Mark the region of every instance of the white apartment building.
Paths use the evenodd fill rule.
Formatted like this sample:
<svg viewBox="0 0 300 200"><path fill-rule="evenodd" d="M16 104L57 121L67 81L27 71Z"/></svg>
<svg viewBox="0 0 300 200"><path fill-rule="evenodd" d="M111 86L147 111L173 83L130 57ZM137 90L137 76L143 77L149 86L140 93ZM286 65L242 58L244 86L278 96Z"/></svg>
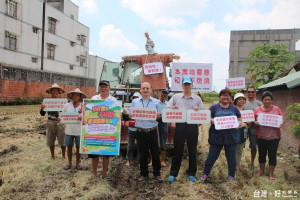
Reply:
<svg viewBox="0 0 300 200"><path fill-rule="evenodd" d="M70 83L74 84L71 79L78 76L78 83L82 82L81 78L89 78L88 70L89 42L89 28L78 21L78 6L73 3L69 0L47 0L45 7L45 11L43 69L41 71L41 59L43 12L43 0L0 0L0 68L7 67L6 71L2 72L1 78L7 78L12 75L7 73L9 68L15 68L19 69L20 73L15 75L16 80L22 80L17 77L22 78L22 70L29 71L33 73L40 73L40 76L47 76L47 72L62 74L61 81L66 76L70 76ZM94 80L90 80L89 85L95 85ZM33 81L46 82L42 80L35 80ZM51 82L57 81L53 79Z"/></svg>

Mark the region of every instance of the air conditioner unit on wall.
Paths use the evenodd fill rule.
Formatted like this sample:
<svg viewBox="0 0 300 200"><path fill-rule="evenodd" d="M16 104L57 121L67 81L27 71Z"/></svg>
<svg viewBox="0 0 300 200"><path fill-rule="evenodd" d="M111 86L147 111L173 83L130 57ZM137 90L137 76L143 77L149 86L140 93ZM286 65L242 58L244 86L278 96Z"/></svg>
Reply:
<svg viewBox="0 0 300 200"><path fill-rule="evenodd" d="M76 61L79 62L80 60L80 56L76 56Z"/></svg>

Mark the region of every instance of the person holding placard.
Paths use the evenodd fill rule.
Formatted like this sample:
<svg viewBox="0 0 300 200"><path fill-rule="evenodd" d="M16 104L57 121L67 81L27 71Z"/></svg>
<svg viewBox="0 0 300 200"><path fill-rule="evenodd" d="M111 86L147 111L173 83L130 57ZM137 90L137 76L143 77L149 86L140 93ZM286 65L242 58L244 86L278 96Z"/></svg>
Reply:
<svg viewBox="0 0 300 200"><path fill-rule="evenodd" d="M64 126L58 123L59 112L57 111L47 111L48 116L48 120L46 126L46 140L47 146L49 146L51 157L54 161L55 157L55 141L57 137L58 143L61 146L62 156L65 160L65 151L66 147L63 145L65 133L65 129ZM62 95L65 91L57 84L55 83L45 91L47 92L45 93L51 94L51 98L58 98L61 93ZM43 110L47 107L42 103L40 113L41 116L45 116L46 112L46 111Z"/></svg>
<svg viewBox="0 0 300 200"><path fill-rule="evenodd" d="M65 127L65 131L64 146L68 147L67 148L67 151L68 163L64 168L64 170L68 170L71 169L72 165L72 153L74 141L75 139L76 151L76 167L74 167L78 170L82 170L82 167L78 164L80 164L80 155L79 151L80 145L80 140L81 128L80 124L66 124ZM73 113L77 113L81 112L82 108L81 110L82 104L79 102L82 101L84 97L86 99L86 95L77 88L75 90L68 93L67 97L73 101L65 105L63 109L63 112ZM60 117L59 120L60 122Z"/></svg>
<svg viewBox="0 0 300 200"><path fill-rule="evenodd" d="M254 163L256 155L257 149L257 144L255 134L256 130L256 126L253 122L249 123L251 122L247 123L249 128L248 129L249 143L249 147L251 150L251 161L250 166L253 167L254 167ZM245 111L246 110L250 110L254 111L258 106L262 106L262 102L256 100L256 91L254 87L253 86L249 86L248 88L247 86L247 100L244 106Z"/></svg>
<svg viewBox="0 0 300 200"><path fill-rule="evenodd" d="M228 176L227 181L233 181L235 176L236 168L236 155L237 145L240 141L240 137L238 127L240 127L242 123L241 113L236 107L230 104L231 94L230 90L226 89L222 89L219 94L219 104L212 105L209 109L211 112L211 125L209 131L209 137L208 141L210 145L209 152L205 164L203 174L200 179L205 182L210 173L211 170L215 162L218 158L223 147L225 148L225 153L227 161L228 167ZM221 117L227 117L230 116L236 116L238 122L236 128L230 128L218 130L216 129L215 124L214 118ZM223 122L226 123L226 121Z"/></svg>
<svg viewBox="0 0 300 200"><path fill-rule="evenodd" d="M197 163L196 159L198 138L199 133L197 124L176 123L176 127L174 137L174 152L175 154L172 160L172 162L169 179L170 182L174 182L179 172L183 155L184 149L185 141L187 141L188 152L189 156L189 167L186 171L188 177L190 181L194 182L196 179L195 175L197 170ZM204 109L204 105L200 97L196 95L191 93L193 86L193 81L189 76L185 76L182 80L182 84L183 92L175 95L171 98L167 105L168 108L177 109L190 109L197 110Z"/></svg>
<svg viewBox="0 0 300 200"><path fill-rule="evenodd" d="M245 144L247 136L247 132L246 123L244 123L243 122L242 127L239 128L240 138L240 140L237 147L236 160L236 170L239 170L240 166L240 163L242 155L243 149L245 146ZM246 99L243 93L236 93L234 96L234 104L240 111L245 109L243 107L246 101Z"/></svg>
<svg viewBox="0 0 300 200"><path fill-rule="evenodd" d="M135 126L138 132L138 142L140 154L140 173L141 177L137 180L142 181L147 180L149 172L148 167L148 151L149 149L152 157L153 169L153 174L157 182L162 182L161 176L160 172L161 168L159 153L157 129L158 123L157 121L145 120L141 120L135 119ZM150 83L146 82L142 82L140 91L143 97L132 100L132 108L153 108L157 110L157 118L160 118L162 113L160 105L159 100L154 98L150 96L152 91L152 87ZM134 116L130 113L129 117L131 118Z"/></svg>
<svg viewBox="0 0 300 200"><path fill-rule="evenodd" d="M128 132L128 142L126 158L127 159L126 164L126 166L130 166L130 162L133 160L134 146L135 140L137 140L138 132L137 134L137 129L135 126L135 120L130 119L128 111L124 108L122 113L122 117L124 121L126 121L131 120L129 121ZM142 97L141 96L139 92L135 92L132 97L132 100ZM140 155L138 147L137 148L137 155L138 161L140 156Z"/></svg>
<svg viewBox="0 0 300 200"><path fill-rule="evenodd" d="M109 81L103 80L99 82L99 95L96 95L91 98L93 100L100 100L117 101L115 97L111 96L109 92L110 92L110 85ZM102 179L109 180L111 179L107 174L109 162L109 156L107 155L102 155ZM99 159L99 155L89 154L88 153L88 157L91 158L92 158L92 171L94 176L97 176L97 171Z"/></svg>
<svg viewBox="0 0 300 200"><path fill-rule="evenodd" d="M276 165L276 156L279 143L281 136L280 128L282 127L283 123L281 123L279 128L275 127L267 126L263 126L257 121L253 122L257 125L257 129L255 135L257 140L259 155L260 172L257 175L258 177L264 174L266 160L266 156L268 153L269 163L269 180L275 180L273 173ZM263 105L256 108L254 113L256 120L260 114L264 114L279 115L283 117L283 115L279 107L272 105L273 97L272 93L266 90L261 96L262 101ZM270 119L271 123L275 120L271 120Z"/></svg>

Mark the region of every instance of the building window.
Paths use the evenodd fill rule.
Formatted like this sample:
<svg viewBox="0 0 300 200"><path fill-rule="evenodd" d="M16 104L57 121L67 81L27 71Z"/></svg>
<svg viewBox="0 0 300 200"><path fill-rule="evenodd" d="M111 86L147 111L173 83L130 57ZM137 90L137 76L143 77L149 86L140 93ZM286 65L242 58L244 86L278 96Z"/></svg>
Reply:
<svg viewBox="0 0 300 200"><path fill-rule="evenodd" d="M5 32L5 47L8 49L13 50L17 50L17 36L14 34L10 32L6 31Z"/></svg>
<svg viewBox="0 0 300 200"><path fill-rule="evenodd" d="M8 0L7 3L7 14L10 16L17 18L18 12L18 4L17 2L12 0Z"/></svg>
<svg viewBox="0 0 300 200"><path fill-rule="evenodd" d="M55 34L56 32L56 28L57 20L51 17L49 17L48 20L48 32Z"/></svg>
<svg viewBox="0 0 300 200"><path fill-rule="evenodd" d="M48 43L47 46L47 58L50 59L54 60L55 58L55 51L56 45Z"/></svg>
<svg viewBox="0 0 300 200"><path fill-rule="evenodd" d="M77 35L77 41L78 39L83 47L86 41L86 36L84 35Z"/></svg>
<svg viewBox="0 0 300 200"><path fill-rule="evenodd" d="M83 67L85 62L86 62L86 57L83 55L79 55L81 56L76 56L76 61L79 62L81 67Z"/></svg>

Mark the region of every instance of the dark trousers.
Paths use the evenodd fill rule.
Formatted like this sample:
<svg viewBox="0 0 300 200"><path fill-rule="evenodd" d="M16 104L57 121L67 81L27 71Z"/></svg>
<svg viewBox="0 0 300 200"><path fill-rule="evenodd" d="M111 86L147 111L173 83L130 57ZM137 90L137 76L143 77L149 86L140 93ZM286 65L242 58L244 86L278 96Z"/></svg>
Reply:
<svg viewBox="0 0 300 200"><path fill-rule="evenodd" d="M230 176L235 177L236 167L236 158L237 144L232 144L234 145L226 145L224 146L225 150L225 155L227 160L228 168L228 176ZM211 145L209 151L209 153L206 160L203 174L209 175L212 168L215 162L218 158L223 147L223 145Z"/></svg>
<svg viewBox="0 0 300 200"><path fill-rule="evenodd" d="M155 128L155 130L148 132L138 132L138 143L140 154L140 171L141 176L148 176L149 172L148 167L148 150L150 150L152 158L152 160L153 172L154 176L160 176L160 172L161 166L159 153L158 140L157 130Z"/></svg>
<svg viewBox="0 0 300 200"><path fill-rule="evenodd" d="M268 154L269 161L269 165L276 166L277 161L276 157L277 151L279 144L280 139L268 140L261 139L257 139L257 142L259 154L259 163L262 164L266 163L266 155Z"/></svg>
<svg viewBox="0 0 300 200"><path fill-rule="evenodd" d="M128 143L127 152L126 159L131 161L133 160L133 156L134 150L135 139L137 139L138 133L137 131L133 131L129 130L128 133ZM137 158L139 161L140 157L139 148L137 146Z"/></svg>
<svg viewBox="0 0 300 200"><path fill-rule="evenodd" d="M198 126L194 124L180 123L176 123L176 127L174 137L174 151L175 155L172 160L170 175L173 176L177 177L179 170L180 170L183 153L184 149L185 141L187 141L188 152L189 156L189 167L186 172L189 176L195 176L197 169L197 163L196 158L197 154L198 132Z"/></svg>

